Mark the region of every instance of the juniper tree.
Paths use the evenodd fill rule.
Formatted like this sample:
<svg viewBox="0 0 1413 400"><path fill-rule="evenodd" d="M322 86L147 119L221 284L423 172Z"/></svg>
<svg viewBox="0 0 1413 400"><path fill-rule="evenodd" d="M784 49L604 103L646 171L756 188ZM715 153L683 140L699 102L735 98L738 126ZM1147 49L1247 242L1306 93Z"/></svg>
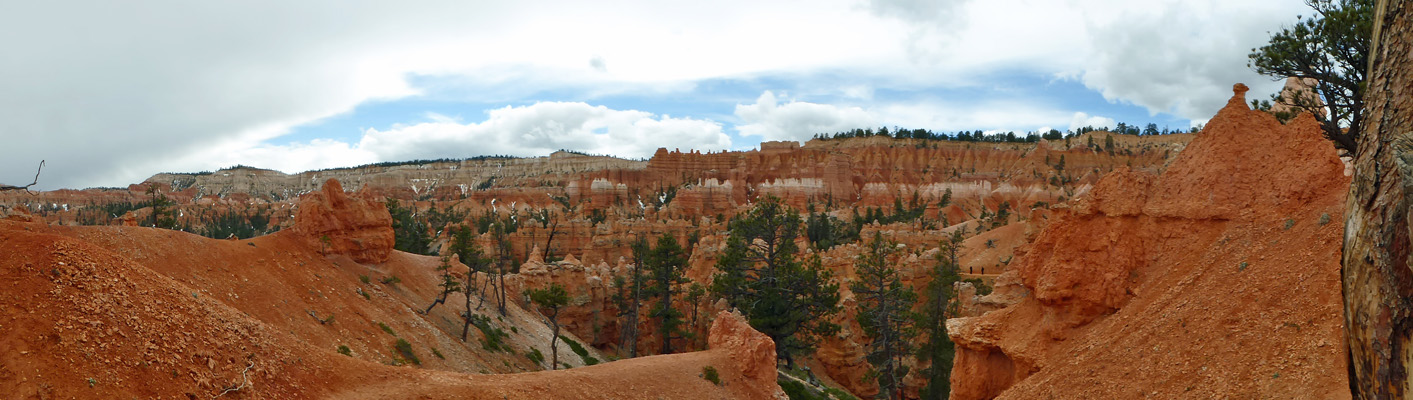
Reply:
<svg viewBox="0 0 1413 400"><path fill-rule="evenodd" d="M796 240L800 234L802 222L799 214L781 203L777 197L766 197L743 215L731 222L725 250L718 260L717 267L720 272L714 278L711 291L725 299L744 314L753 328L765 334L775 342L777 357L794 366L791 353L811 348L818 337L835 333L840 328L828 320L839 308L838 284L833 282L831 273L823 268L817 254L806 263L799 260Z"/></svg>
<svg viewBox="0 0 1413 400"><path fill-rule="evenodd" d="M873 239L866 245L863 252L857 256L855 264L858 278L849 285L858 300L859 308L857 319L866 336L871 339L867 347L866 359L874 366L865 377L877 380L882 395L889 399L896 399L901 395L902 379L909 371L902 363L903 359L913 348L911 342L916 333L912 323L916 319L911 310L917 295L910 288L902 283L900 274L896 267L896 243L882 238L881 233L875 232Z"/></svg>

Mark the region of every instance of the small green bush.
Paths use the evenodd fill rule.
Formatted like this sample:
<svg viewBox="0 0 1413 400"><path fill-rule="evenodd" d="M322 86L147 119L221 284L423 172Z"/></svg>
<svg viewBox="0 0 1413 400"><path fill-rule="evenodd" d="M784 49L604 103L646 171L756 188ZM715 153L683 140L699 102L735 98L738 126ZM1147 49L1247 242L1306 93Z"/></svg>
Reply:
<svg viewBox="0 0 1413 400"><path fill-rule="evenodd" d="M381 283L390 285L392 284L396 284L401 282L400 278L394 275L389 276L385 277L380 280Z"/></svg>
<svg viewBox="0 0 1413 400"><path fill-rule="evenodd" d="M601 361L596 358L591 356L585 348L581 344L562 335L561 334L560 339L570 346L572 351L579 356L584 361L585 365L596 365Z"/></svg>
<svg viewBox="0 0 1413 400"><path fill-rule="evenodd" d="M339 345L337 348L338 353L347 356L351 356L351 350L348 346L344 345Z"/></svg>
<svg viewBox="0 0 1413 400"><path fill-rule="evenodd" d="M1329 214L1327 213L1322 213L1319 219L1319 225L1321 226L1325 225L1329 223L1331 218Z"/></svg>
<svg viewBox="0 0 1413 400"><path fill-rule="evenodd" d="M443 354L439 352L440 351L436 348L431 348L433 354L440 359L446 360Z"/></svg>
<svg viewBox="0 0 1413 400"><path fill-rule="evenodd" d="M410 362L416 365L421 365L420 359L415 354L412 350L411 344L404 339L399 339L394 343L394 348L397 354L401 355L401 361Z"/></svg>
<svg viewBox="0 0 1413 400"><path fill-rule="evenodd" d="M359 278L360 282L364 284L368 284L372 281L368 275L360 275Z"/></svg>
<svg viewBox="0 0 1413 400"><path fill-rule="evenodd" d="M526 357L538 365L544 363L544 355L536 348L535 348L525 353Z"/></svg>
<svg viewBox="0 0 1413 400"><path fill-rule="evenodd" d="M1295 221L1292 217L1292 219L1287 219L1284 224L1284 230L1288 230L1292 228L1295 223Z"/></svg>
<svg viewBox="0 0 1413 400"><path fill-rule="evenodd" d="M721 383L719 374L717 370L714 366L704 366L702 372L702 377L706 380L711 382L716 385L720 385Z"/></svg>
<svg viewBox="0 0 1413 400"><path fill-rule="evenodd" d="M377 322L377 323L381 329L390 335L395 336L396 336L395 332L386 324L382 322Z"/></svg>
<svg viewBox="0 0 1413 400"><path fill-rule="evenodd" d="M472 324L478 328L483 334L482 345L483 349L490 351L504 351L513 353L513 349L509 345L504 343L504 339L510 337L505 331L499 328L495 328L490 325L490 318L482 315L472 316Z"/></svg>

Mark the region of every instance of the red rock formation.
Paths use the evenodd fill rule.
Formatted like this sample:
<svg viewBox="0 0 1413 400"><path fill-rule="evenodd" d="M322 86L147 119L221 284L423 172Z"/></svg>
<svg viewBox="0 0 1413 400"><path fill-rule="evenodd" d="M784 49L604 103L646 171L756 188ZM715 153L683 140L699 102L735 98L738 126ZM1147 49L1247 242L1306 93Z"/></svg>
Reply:
<svg viewBox="0 0 1413 400"><path fill-rule="evenodd" d="M730 354L730 358L735 365L733 369L741 372L748 380L747 385L762 388L776 388L777 392L776 398L784 398L784 392L778 392L777 379L775 344L768 336L753 329L742 315L737 312L722 312L718 313L711 328L708 340L710 348L714 350L724 349Z"/></svg>
<svg viewBox="0 0 1413 400"><path fill-rule="evenodd" d="M1243 96L1245 85L1236 85L1236 95L1162 175L1120 170L1104 178L1067 213L1062 210L1011 267L1021 286L997 289L1031 293L1015 305L977 317L948 320L949 333L958 346L952 377L953 399L1042 398L1079 393L1098 398L1202 398L1251 395L1328 398L1347 397L1343 359L1338 284L1339 226L1343 189L1348 183L1331 144L1321 137L1318 125L1308 114L1282 126L1269 115L1247 109Z"/></svg>
<svg viewBox="0 0 1413 400"><path fill-rule="evenodd" d="M386 261L393 248L394 240L391 217L385 205L363 191L351 197L345 194L338 180L330 179L324 185L322 190L302 195L292 231L301 237L305 243L313 248L323 249L328 254L344 254L361 263L380 263Z"/></svg>

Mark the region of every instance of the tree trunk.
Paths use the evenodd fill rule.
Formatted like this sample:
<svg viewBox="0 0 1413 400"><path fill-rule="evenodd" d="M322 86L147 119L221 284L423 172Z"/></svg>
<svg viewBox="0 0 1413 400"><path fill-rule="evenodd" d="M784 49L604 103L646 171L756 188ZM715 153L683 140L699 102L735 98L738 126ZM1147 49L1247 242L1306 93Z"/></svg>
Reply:
<svg viewBox="0 0 1413 400"><path fill-rule="evenodd" d="M1349 360L1348 367L1351 390L1356 399L1398 399L1408 397L1413 387L1408 368L1413 365L1413 268L1413 242L1409 242L1413 228L1408 209L1413 203L1413 134L1413 41L1413 0L1380 0L1375 8L1375 25L1366 101L1365 129L1359 144L1351 188L1347 200L1342 279Z"/></svg>
<svg viewBox="0 0 1413 400"><path fill-rule="evenodd" d="M557 367L559 364L557 360L557 345L559 334L560 329L556 319L557 315L557 311L554 318L553 316L551 321L554 321L552 331L552 340L551 344L552 362L552 370L557 370Z"/></svg>
<svg viewBox="0 0 1413 400"><path fill-rule="evenodd" d="M672 335L671 328L668 323L668 320L672 311L671 306L671 298L672 292L668 283L663 283L664 287L660 306L661 308L659 322L660 333L662 337L662 343L660 347L660 354L672 354L672 349L671 343Z"/></svg>

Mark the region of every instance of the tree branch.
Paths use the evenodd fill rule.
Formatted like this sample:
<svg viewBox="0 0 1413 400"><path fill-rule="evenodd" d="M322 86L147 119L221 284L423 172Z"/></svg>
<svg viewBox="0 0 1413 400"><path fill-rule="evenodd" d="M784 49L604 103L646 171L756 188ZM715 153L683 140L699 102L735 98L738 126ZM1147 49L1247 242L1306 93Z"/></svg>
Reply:
<svg viewBox="0 0 1413 400"><path fill-rule="evenodd" d="M24 190L28 193L30 187L34 186L37 182L45 162L44 160L41 160L33 182L30 184L22 186L0 185L0 191L17 190Z"/></svg>

